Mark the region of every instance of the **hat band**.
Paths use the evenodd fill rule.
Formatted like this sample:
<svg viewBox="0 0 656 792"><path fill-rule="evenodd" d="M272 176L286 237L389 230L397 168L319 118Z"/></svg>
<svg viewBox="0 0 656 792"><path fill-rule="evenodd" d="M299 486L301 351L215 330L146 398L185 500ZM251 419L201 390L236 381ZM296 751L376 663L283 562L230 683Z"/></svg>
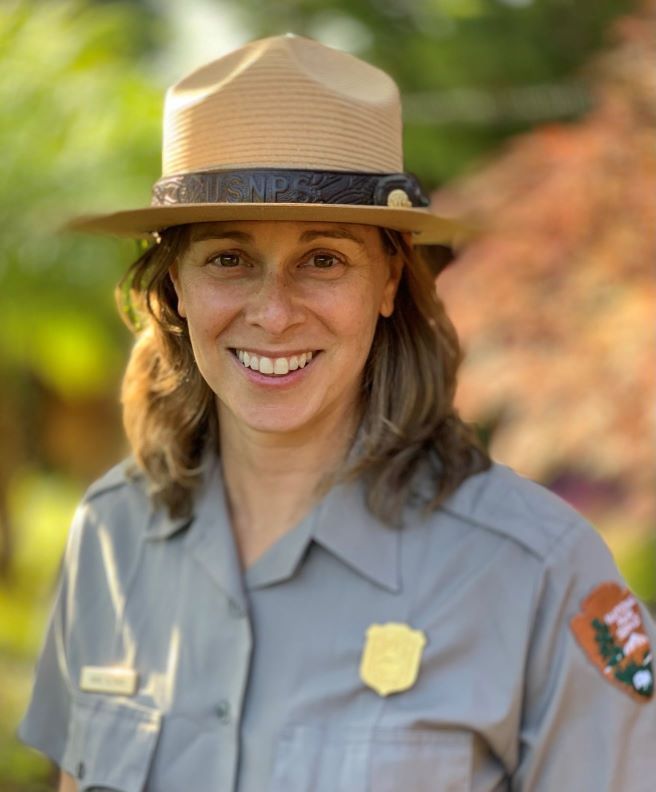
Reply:
<svg viewBox="0 0 656 792"><path fill-rule="evenodd" d="M403 173L383 174L269 168L198 172L161 178L154 186L151 205L155 207L186 204L273 203L277 204L298 203L406 207L425 207L430 204L414 174Z"/></svg>

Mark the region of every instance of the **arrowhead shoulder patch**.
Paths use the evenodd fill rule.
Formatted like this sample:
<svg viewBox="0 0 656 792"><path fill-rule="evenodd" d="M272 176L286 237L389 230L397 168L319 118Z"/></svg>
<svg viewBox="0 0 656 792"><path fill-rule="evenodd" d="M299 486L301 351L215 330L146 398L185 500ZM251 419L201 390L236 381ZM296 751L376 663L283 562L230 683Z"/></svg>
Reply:
<svg viewBox="0 0 656 792"><path fill-rule="evenodd" d="M598 669L606 680L636 700L644 703L652 697L654 689L651 647L643 622L638 602L631 592L617 583L609 581L599 585L583 600L580 612L572 618L570 623L573 634L588 658Z"/></svg>

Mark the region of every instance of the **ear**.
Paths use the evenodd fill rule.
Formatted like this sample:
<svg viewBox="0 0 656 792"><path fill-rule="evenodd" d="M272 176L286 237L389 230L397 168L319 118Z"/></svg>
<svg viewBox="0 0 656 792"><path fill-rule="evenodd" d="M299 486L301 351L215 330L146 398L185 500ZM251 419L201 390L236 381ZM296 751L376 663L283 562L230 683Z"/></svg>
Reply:
<svg viewBox="0 0 656 792"><path fill-rule="evenodd" d="M401 256L399 252L388 257L388 277L384 287L379 311L382 316L387 318L392 315L394 308L394 302L400 281L404 264Z"/></svg>
<svg viewBox="0 0 656 792"><path fill-rule="evenodd" d="M184 306L184 302L182 294L182 289L180 281L178 261L177 259L170 268L169 271L169 276L173 284L177 299L177 311L180 317L186 318L186 311Z"/></svg>

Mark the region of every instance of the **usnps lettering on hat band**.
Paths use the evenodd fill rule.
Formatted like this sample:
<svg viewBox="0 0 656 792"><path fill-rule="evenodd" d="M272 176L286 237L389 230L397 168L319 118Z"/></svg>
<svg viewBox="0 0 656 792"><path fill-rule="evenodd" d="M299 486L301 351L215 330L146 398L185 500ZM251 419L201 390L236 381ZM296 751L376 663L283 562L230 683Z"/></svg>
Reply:
<svg viewBox="0 0 656 792"><path fill-rule="evenodd" d="M416 177L409 173L380 174L292 169L262 168L188 173L162 178L154 185L151 206L156 207L186 204L257 203L280 203L333 204L402 207L427 207L429 203Z"/></svg>

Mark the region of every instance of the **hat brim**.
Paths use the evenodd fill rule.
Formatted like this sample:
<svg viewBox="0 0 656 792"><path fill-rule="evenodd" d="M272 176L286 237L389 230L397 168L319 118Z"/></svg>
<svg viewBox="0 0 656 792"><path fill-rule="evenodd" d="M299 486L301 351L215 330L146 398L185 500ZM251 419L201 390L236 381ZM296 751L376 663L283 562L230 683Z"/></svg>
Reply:
<svg viewBox="0 0 656 792"><path fill-rule="evenodd" d="M412 232L415 245L436 244L453 245L467 235L467 228L454 219L436 216L426 209L376 206L293 203L282 204L266 203L229 203L213 204L203 203L199 204L181 204L159 207L150 207L107 214L86 215L72 219L64 225L64 229L82 232L109 234L132 238L142 238L171 226L203 222L241 220L318 221L362 224Z"/></svg>

